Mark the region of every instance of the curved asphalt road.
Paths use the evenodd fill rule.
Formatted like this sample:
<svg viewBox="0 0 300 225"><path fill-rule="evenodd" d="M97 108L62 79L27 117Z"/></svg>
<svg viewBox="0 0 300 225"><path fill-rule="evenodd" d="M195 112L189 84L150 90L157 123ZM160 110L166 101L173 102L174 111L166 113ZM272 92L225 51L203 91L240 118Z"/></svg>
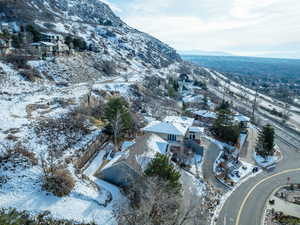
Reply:
<svg viewBox="0 0 300 225"><path fill-rule="evenodd" d="M300 183L300 154L295 151L282 142L277 139L277 142L283 154L284 159L278 164L276 169L272 173L264 172L252 178L251 178L238 187L226 201L220 213L217 223L217 225L261 225L261 219L265 205L267 199L274 189L282 185L287 184L287 177L291 177L291 182Z"/></svg>

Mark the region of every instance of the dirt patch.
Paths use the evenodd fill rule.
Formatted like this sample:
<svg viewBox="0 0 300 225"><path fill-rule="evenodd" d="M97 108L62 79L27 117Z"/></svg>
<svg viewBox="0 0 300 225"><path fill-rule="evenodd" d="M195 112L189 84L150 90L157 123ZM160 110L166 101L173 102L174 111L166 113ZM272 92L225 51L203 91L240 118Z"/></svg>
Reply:
<svg viewBox="0 0 300 225"><path fill-rule="evenodd" d="M3 132L5 134L15 134L19 132L21 130L18 128L13 128L9 129Z"/></svg>
<svg viewBox="0 0 300 225"><path fill-rule="evenodd" d="M32 117L32 113L37 110L40 109L45 109L43 110L49 109L49 105L47 104L30 104L26 106L26 109L27 117L30 118Z"/></svg>

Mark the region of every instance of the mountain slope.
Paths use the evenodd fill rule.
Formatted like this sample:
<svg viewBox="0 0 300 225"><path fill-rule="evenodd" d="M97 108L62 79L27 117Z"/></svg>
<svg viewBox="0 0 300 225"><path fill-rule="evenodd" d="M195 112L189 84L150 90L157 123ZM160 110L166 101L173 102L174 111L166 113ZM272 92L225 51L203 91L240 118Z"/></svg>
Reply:
<svg viewBox="0 0 300 225"><path fill-rule="evenodd" d="M47 32L51 31L65 35L72 35L82 37L87 43L104 48L109 45L117 51L123 50L131 57L137 57L146 63L150 63L153 67L160 68L165 67L175 62L181 61L180 57L174 49L154 38L149 35L143 33L129 27L117 17L107 5L97 0L20 0L16 1L10 0L5 0L0 2L0 20L7 21L16 22L17 25L23 24L33 24L43 31Z"/></svg>

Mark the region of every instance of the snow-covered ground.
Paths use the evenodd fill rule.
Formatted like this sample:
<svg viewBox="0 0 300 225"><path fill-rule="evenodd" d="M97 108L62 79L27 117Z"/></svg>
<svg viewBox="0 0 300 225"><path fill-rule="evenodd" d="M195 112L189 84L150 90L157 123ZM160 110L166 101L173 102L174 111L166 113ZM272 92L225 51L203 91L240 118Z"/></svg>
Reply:
<svg viewBox="0 0 300 225"><path fill-rule="evenodd" d="M27 169L17 167L15 172L9 171L0 174L4 174L11 178L8 182L1 187L0 196L0 208L6 208L13 207L19 210L27 210L34 214L43 211L48 211L56 218L67 219L82 222L94 222L100 225L104 224L111 225L116 225L117 223L114 216L114 212L116 204L122 204L126 199L123 197L118 188L94 177L93 175L101 164L105 151L100 151L88 168L86 168L85 173L91 180L95 182L98 188L91 184L87 181L76 178L76 185L73 191L67 196L62 198L56 197L46 192L41 189L41 169L38 165ZM105 205L108 201L111 196L112 200L106 207Z"/></svg>
<svg viewBox="0 0 300 225"><path fill-rule="evenodd" d="M257 164L262 167L265 168L269 166L274 165L279 159L279 157L274 155L275 156L269 156L265 158L263 158L263 157L255 153L254 151L253 156Z"/></svg>
<svg viewBox="0 0 300 225"><path fill-rule="evenodd" d="M233 171L233 172L229 174L230 179L234 181L236 183L240 182L242 180L249 175L252 174L253 169L255 166L249 163L242 161L240 161L242 165L237 169ZM236 173L240 174L238 175L234 174Z"/></svg>
<svg viewBox="0 0 300 225"><path fill-rule="evenodd" d="M191 166L190 171L192 173L196 176L202 176L202 169L203 161L201 155L195 154L193 159L191 160L190 165Z"/></svg>

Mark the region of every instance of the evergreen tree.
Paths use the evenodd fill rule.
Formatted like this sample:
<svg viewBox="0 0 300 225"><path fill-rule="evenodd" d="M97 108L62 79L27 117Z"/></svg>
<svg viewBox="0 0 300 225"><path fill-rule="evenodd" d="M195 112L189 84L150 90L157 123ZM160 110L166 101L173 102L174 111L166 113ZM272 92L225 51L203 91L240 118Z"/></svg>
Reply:
<svg viewBox="0 0 300 225"><path fill-rule="evenodd" d="M33 38L33 42L38 42L42 40L42 34L37 30L36 29L33 25L29 24L28 26L27 24L26 30L32 34Z"/></svg>
<svg viewBox="0 0 300 225"><path fill-rule="evenodd" d="M166 155L161 154L157 153L155 157L149 164L145 172L146 176L152 177L156 177L156 176L163 180L168 182L168 187L177 192L180 192L182 186L180 182L180 176L181 178L180 172L176 170L174 166L170 161L168 156Z"/></svg>
<svg viewBox="0 0 300 225"><path fill-rule="evenodd" d="M112 97L108 102L105 107L104 114L104 116L108 123L107 130L107 132L113 136L113 141L115 145L116 152L119 148L119 144L129 131L132 131L133 125L134 125L132 116L129 111L129 107L127 102L126 102L124 98L120 97Z"/></svg>
<svg viewBox="0 0 300 225"><path fill-rule="evenodd" d="M222 101L222 103L218 106L217 110L220 111L218 110L223 110L230 111L230 103L227 101Z"/></svg>
<svg viewBox="0 0 300 225"><path fill-rule="evenodd" d="M175 97L176 93L175 89L171 86L169 86L168 89L168 96L172 98Z"/></svg>
<svg viewBox="0 0 300 225"><path fill-rule="evenodd" d="M265 158L269 156L273 156L274 154L274 140L275 132L273 127L269 124L265 126L264 126L262 130L259 132L258 139L256 147L256 153Z"/></svg>
<svg viewBox="0 0 300 225"><path fill-rule="evenodd" d="M231 112L227 110L222 109L218 111L217 119L215 121L213 125L213 131L217 138L219 138L221 140L231 144L235 144L237 141L239 137L240 133L240 127L239 125L235 125L233 121L233 117Z"/></svg>

